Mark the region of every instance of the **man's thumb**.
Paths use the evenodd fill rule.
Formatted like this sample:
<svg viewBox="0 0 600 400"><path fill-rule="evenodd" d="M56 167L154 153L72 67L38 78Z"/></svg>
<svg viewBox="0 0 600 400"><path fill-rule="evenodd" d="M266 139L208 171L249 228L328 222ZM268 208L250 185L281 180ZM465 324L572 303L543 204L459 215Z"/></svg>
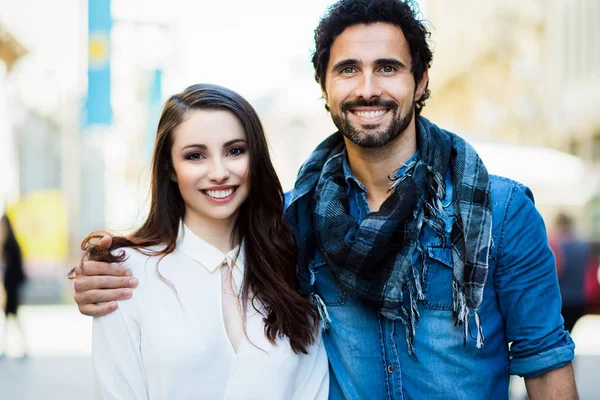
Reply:
<svg viewBox="0 0 600 400"><path fill-rule="evenodd" d="M108 235L106 235L102 237L102 238L99 242L99 246L104 249L110 249L112 245L112 236Z"/></svg>

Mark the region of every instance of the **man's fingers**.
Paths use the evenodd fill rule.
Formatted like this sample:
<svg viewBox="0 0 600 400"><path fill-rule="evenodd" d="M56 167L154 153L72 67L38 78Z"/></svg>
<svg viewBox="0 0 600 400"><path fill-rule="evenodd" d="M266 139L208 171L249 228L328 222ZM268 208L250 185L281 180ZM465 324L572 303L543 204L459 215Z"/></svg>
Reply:
<svg viewBox="0 0 600 400"><path fill-rule="evenodd" d="M100 290L90 290L83 292L75 293L74 298L76 302L79 306L80 310L88 305L99 303L104 303L127 299L132 296L132 289L102 289Z"/></svg>
<svg viewBox="0 0 600 400"><path fill-rule="evenodd" d="M112 242L112 236L108 235L106 235L102 237L102 238L98 243L100 247L107 250L111 248Z"/></svg>
<svg viewBox="0 0 600 400"><path fill-rule="evenodd" d="M99 305L97 304L87 304L79 306L79 310L82 314L94 317L98 317L106 315L113 311L118 307L115 301L110 302Z"/></svg>
<svg viewBox="0 0 600 400"><path fill-rule="evenodd" d="M87 260L89 261L84 261L81 265L81 271L82 275L89 276L103 275L116 276L131 276L131 271L127 268L120 264L116 263L109 263Z"/></svg>
<svg viewBox="0 0 600 400"><path fill-rule="evenodd" d="M90 290L105 289L124 289L136 287L138 283L137 278L127 277L119 277L104 275L100 275L98 276L83 276L75 280L74 288L76 293L82 293Z"/></svg>

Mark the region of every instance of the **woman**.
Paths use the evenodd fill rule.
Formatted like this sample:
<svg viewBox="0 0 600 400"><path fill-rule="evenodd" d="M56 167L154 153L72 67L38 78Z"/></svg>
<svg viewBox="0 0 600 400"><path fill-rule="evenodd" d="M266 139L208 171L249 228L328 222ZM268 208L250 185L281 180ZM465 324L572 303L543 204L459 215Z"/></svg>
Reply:
<svg viewBox="0 0 600 400"><path fill-rule="evenodd" d="M21 302L20 299L21 289L26 280L26 276L23 269L23 263L21 249L15 235L10 221L6 215L3 215L0 220L0 259L4 259L4 287L6 295L6 300L4 309L5 317L5 322L3 338L3 345L0 349L0 360L5 356L3 352L6 348L9 318L12 317L19 331L20 335L22 350L22 358L28 358L26 338L22 325L19 321L18 316L18 310Z"/></svg>
<svg viewBox="0 0 600 400"><path fill-rule="evenodd" d="M84 256L96 260L125 263L139 283L133 298L119 302L116 312L93 319L93 358L100 397L113 399L252 399L326 399L328 391L328 367L325 352L317 333L318 314L310 302L295 291L295 265L297 256L293 233L283 218L283 192L271 162L262 126L253 108L239 94L218 86L202 84L192 86L167 100L160 117L152 164L151 202L149 215L140 228L128 237L115 237L110 254L96 244L103 233L93 233L83 241Z"/></svg>

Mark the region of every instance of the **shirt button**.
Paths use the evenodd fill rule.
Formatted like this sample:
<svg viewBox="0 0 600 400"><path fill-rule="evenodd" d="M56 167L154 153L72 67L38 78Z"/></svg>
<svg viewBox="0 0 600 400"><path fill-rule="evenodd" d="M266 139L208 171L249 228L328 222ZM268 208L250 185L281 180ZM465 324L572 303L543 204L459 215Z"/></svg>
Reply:
<svg viewBox="0 0 600 400"><path fill-rule="evenodd" d="M392 374L394 372L394 368L393 365L389 364L391 365L388 365L387 369L388 373Z"/></svg>

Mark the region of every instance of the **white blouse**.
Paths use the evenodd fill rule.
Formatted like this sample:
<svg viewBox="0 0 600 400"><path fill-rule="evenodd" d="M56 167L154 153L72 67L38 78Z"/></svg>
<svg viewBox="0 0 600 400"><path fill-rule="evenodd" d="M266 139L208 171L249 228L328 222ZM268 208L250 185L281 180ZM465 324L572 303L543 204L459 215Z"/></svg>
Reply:
<svg viewBox="0 0 600 400"><path fill-rule="evenodd" d="M287 337L279 338L274 347L265 336L262 316L249 303L246 320L246 333L232 339L240 345L236 352L226 331L223 313L233 315L226 302L222 302L222 268L230 268L238 292L243 278L243 250L234 262L237 250L224 254L182 225L176 250L162 259L158 264L159 273L174 286L176 293L155 273L159 257L149 257L131 249L124 249L128 258L124 263L139 281L131 299L119 301L118 309L105 316L93 319L93 361L99 399L106 399L278 399L327 399L329 386L328 364L324 347L320 338L309 350L309 354L294 354Z"/></svg>

